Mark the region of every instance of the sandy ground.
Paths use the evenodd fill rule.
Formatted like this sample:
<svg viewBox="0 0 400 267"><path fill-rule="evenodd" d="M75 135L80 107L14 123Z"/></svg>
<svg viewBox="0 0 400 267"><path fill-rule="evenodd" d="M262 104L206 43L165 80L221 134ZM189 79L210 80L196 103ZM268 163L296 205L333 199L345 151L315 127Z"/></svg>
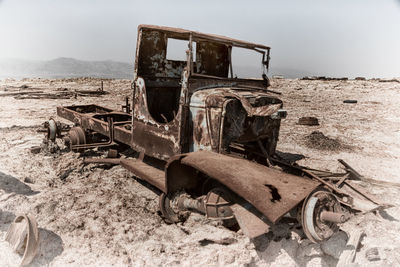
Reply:
<svg viewBox="0 0 400 267"><path fill-rule="evenodd" d="M206 265L211 266L336 266L339 256L345 248L346 234L342 231L324 244L312 244L297 227L284 224L275 225L272 232L251 241L241 233L227 230L218 223L194 214L184 224L166 225L159 216L157 194L145 187L128 172L119 166L108 168L92 165L83 165L81 155L72 152L51 154L43 152L36 154L29 153L29 147L41 144L44 134L37 131L45 120L56 115L56 106L81 103L85 104L94 103L119 109L126 95L130 95L130 80L106 80L103 87L112 94L99 97L80 97L76 99L18 100L11 97L0 97L0 266L17 266L19 256L12 253L7 243L3 241L5 233L16 215L22 212L32 212L39 222L41 243L39 254L31 266L80 266L84 265L99 266L178 266ZM366 177L392 182L400 182L400 87L400 83L372 81L313 81L274 79L272 89L282 92L282 97L289 115L282 123L278 151L298 156L300 164L316 168L338 171L342 168L336 159L342 158ZM400 187L376 186L360 183L370 192L382 200L396 205L383 212L355 217L343 226L343 230L362 229L366 232L356 256L356 262L363 266L400 266L400 201L398 197ZM0 81L0 93L17 91L21 85L30 86L26 90L96 89L101 85L99 79L82 79L57 80L35 79ZM307 147L306 136L317 130L343 144L343 148L333 151ZM297 124L298 118L304 116L316 116L319 120L320 126L302 126ZM375 247L379 255L379 260L369 261L365 253ZM344 104L345 99L358 99L358 104Z"/></svg>

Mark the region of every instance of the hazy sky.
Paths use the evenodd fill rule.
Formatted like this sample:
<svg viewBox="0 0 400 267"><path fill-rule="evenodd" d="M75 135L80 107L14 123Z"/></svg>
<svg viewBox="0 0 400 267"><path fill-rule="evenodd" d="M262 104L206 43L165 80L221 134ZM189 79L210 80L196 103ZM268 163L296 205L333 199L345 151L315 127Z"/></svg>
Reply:
<svg viewBox="0 0 400 267"><path fill-rule="evenodd" d="M316 0L238 1L213 0L193 1L172 1L75 0L0 0L0 58L16 58L45 60L60 57L71 57L87 60L111 60L133 62L137 28L138 24L154 24L178 27L209 33L214 33L265 44L271 46L271 68L286 68L304 70L316 73L337 76L400 77L400 0Z"/></svg>

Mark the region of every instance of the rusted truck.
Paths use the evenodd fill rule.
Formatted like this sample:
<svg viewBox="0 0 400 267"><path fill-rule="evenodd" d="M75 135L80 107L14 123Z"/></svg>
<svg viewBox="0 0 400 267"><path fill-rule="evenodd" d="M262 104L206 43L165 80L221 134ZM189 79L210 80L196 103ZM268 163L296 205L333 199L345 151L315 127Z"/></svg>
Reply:
<svg viewBox="0 0 400 267"><path fill-rule="evenodd" d="M63 106L57 108L57 115L72 122L74 126L66 135L62 135L59 123L52 119L47 122L48 138L53 141L60 136L74 152L97 147L129 148L133 152L131 157L86 159L86 162L120 164L149 186L155 187L160 193L160 210L166 222L173 223L185 220L191 212L199 212L210 218L220 220L229 227L239 226L248 237L253 238L269 231L270 225L279 222L284 216L300 222L307 237L314 242L326 240L338 229L338 224L343 223L353 211L377 209L382 205L350 183L351 169L342 174L319 171L291 164L275 155L281 121L286 115L279 93L269 89L269 81L266 75L270 58L270 47L217 35L206 34L182 29L149 25L139 25L131 100L127 101L122 112L97 105L85 105ZM250 78L235 77L232 53L237 47L259 54L259 65L263 71L260 77ZM182 60L168 59L168 50L177 48L169 46L177 39L186 45L181 52Z"/></svg>

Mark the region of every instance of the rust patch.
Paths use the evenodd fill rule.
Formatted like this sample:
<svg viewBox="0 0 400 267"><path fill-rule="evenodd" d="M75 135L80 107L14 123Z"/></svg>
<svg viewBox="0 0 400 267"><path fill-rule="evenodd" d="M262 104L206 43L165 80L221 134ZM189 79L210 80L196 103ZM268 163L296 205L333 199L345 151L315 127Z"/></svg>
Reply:
<svg viewBox="0 0 400 267"><path fill-rule="evenodd" d="M199 112L197 115L196 120L197 124L194 128L194 138L196 142L201 143L201 142L203 135L203 128L200 126L203 122L204 118L204 114L203 112Z"/></svg>

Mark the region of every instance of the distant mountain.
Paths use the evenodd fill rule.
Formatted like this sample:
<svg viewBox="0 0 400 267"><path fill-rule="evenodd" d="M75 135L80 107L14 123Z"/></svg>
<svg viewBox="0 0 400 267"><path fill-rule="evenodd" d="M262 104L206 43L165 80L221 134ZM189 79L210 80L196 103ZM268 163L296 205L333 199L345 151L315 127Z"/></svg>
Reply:
<svg viewBox="0 0 400 267"><path fill-rule="evenodd" d="M133 75L133 65L127 63L112 61L86 61L69 58L58 58L50 61L38 61L15 59L0 59L0 78L4 78L8 77L13 78L38 77L45 78L56 78L79 77L96 77L109 78L132 79Z"/></svg>
<svg viewBox="0 0 400 267"><path fill-rule="evenodd" d="M79 60L72 58L62 58L46 61L39 61L15 59L0 59L0 79L7 78L27 78L31 77L52 78L85 77L93 77L110 78L129 79L133 79L133 64L113 61L89 61ZM306 76L313 76L318 74L287 68L271 67L267 76L280 75L286 78L300 78ZM239 77L248 78L260 78L262 73L261 67L249 66L233 66L234 73Z"/></svg>

